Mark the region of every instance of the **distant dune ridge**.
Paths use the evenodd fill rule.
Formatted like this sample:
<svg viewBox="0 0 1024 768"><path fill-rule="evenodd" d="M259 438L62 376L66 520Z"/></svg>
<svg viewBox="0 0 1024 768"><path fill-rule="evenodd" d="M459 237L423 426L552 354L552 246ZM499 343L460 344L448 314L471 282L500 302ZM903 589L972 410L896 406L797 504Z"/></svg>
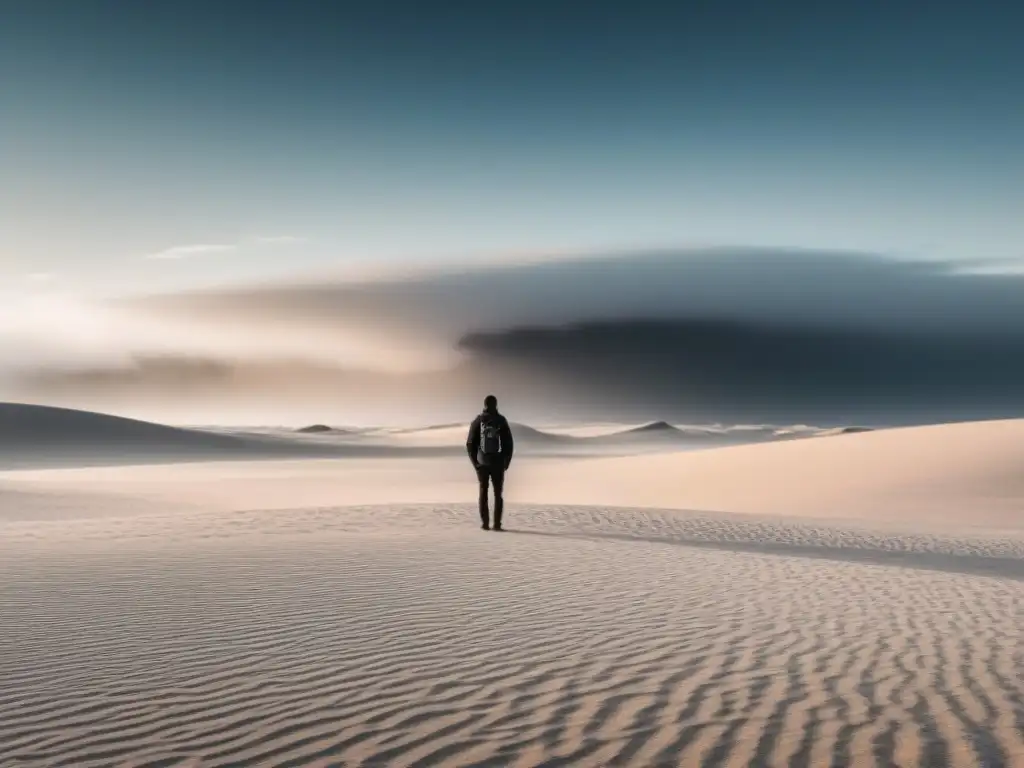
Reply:
<svg viewBox="0 0 1024 768"><path fill-rule="evenodd" d="M385 446L361 445L349 443L313 443L292 439L282 432L263 433L181 428L94 412L21 403L0 403L0 469L19 467L136 464L197 461L285 458L338 458L357 455L384 456L395 451ZM413 454L424 453L425 449L413 449Z"/></svg>
<svg viewBox="0 0 1024 768"><path fill-rule="evenodd" d="M866 520L991 527L1024 530L1024 420L1005 420L845 433L841 430L821 436L761 445L749 444L702 451L600 459L581 464L573 472L540 468L536 482L548 502L620 504L731 511L759 514L862 518Z"/></svg>
<svg viewBox="0 0 1024 768"><path fill-rule="evenodd" d="M845 427L839 427L823 430L818 433L821 436L847 434L857 434L874 431L872 428L864 427L849 426Z"/></svg>
<svg viewBox="0 0 1024 768"><path fill-rule="evenodd" d="M680 431L676 427L664 421L655 421L627 430L631 433L668 432Z"/></svg>
<svg viewBox="0 0 1024 768"><path fill-rule="evenodd" d="M76 442L97 444L107 440L138 441L150 441L155 438L192 444L199 438L213 438L205 442L222 445L237 442L220 436L214 437L191 431L123 417L73 409L21 403L0 403L0 433L8 440L44 441L49 443Z"/></svg>
<svg viewBox="0 0 1024 768"><path fill-rule="evenodd" d="M562 442L571 441L579 439L572 435L564 434L560 434L539 429L517 422L510 422L510 428L513 432L514 438L521 441L536 441L549 443L554 442Z"/></svg>
<svg viewBox="0 0 1024 768"><path fill-rule="evenodd" d="M297 433L307 434L330 433L338 431L336 429L326 425L320 424L316 424L297 429Z"/></svg>
<svg viewBox="0 0 1024 768"><path fill-rule="evenodd" d="M293 430L283 429L237 430L183 428L86 411L29 404L0 403L0 468L160 462L204 461L217 459L338 458L349 456L386 456L462 454L468 423L446 424L413 429L382 430L341 428L319 423ZM669 446L699 448L718 443L754 442L791 436L787 430L769 427L727 429L677 427L661 421L638 426L618 426L591 436L535 428L515 421L511 425L519 447L528 454L532 451L571 453L593 451L625 453L646 448L659 449ZM814 428L805 428L793 433L808 436Z"/></svg>
<svg viewBox="0 0 1024 768"><path fill-rule="evenodd" d="M227 451L244 449L246 443L238 437L184 429L110 415L78 410L17 403L0 403L0 449L7 451L42 449L54 452L62 448L100 449L106 447L127 449L148 449L162 446L178 451Z"/></svg>
<svg viewBox="0 0 1024 768"><path fill-rule="evenodd" d="M480 532L474 506L476 483L463 451L465 424L353 434L237 433L189 430L34 406L0 406L0 458L31 448L29 468L0 470L0 764L107 768L112 765L292 766L371 765L532 768L536 766L795 765L1010 767L1024 764L1024 419L872 430L769 426L605 425L598 432L517 428L524 450L509 474L505 533ZM108 465L45 469L47 452L69 440L108 457ZM167 440L179 453L161 455L151 447Z"/></svg>
<svg viewBox="0 0 1024 768"><path fill-rule="evenodd" d="M763 427L708 429L692 439L691 429L661 424L620 429L589 438L516 426L518 461L508 491L510 502L636 506L822 518L846 518L871 522L1024 529L1024 419L849 432L795 426L791 431ZM242 467L235 481L222 476L207 489L220 503L258 506L277 496L284 505L289 493L300 494L304 503L329 504L340 495L354 503L455 501L468 492L464 425L393 434L313 435L311 440L232 435L222 450L223 435L166 429L186 446L163 450L142 442L138 452L115 434L123 420L90 415L89 422L104 425L95 449L105 464L260 459L251 471ZM23 432L18 441L5 440L2 455L7 468L47 466L47 445L29 452L30 438ZM274 469L274 459L341 459L336 462L295 465L282 471ZM127 422L126 432L161 439L164 428ZM187 478L193 470L181 466L153 470L155 477ZM186 482L187 489L172 491L203 500L204 484ZM78 460L70 450L64 465L100 463L94 454ZM292 472L301 488L279 487L279 477ZM220 477L222 469L195 469L197 477ZM42 411L49 419L65 417L64 411ZM117 488L119 471L114 467L109 491ZM72 426L84 423L73 413L67 421ZM260 492L260 473L271 478ZM89 477L103 478L105 473L89 470ZM206 448L208 438L219 450Z"/></svg>

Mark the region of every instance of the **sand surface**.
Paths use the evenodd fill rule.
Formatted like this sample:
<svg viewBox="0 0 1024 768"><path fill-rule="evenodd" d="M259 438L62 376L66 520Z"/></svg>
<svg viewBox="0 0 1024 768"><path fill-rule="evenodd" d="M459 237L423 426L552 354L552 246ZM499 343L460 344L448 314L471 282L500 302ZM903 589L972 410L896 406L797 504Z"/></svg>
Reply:
<svg viewBox="0 0 1024 768"><path fill-rule="evenodd" d="M526 456L512 468L506 533L479 531L468 464L456 457L210 463L0 472L0 766L747 766L1024 766L1024 432L1016 421L814 438L795 442L638 457L551 459Z"/></svg>

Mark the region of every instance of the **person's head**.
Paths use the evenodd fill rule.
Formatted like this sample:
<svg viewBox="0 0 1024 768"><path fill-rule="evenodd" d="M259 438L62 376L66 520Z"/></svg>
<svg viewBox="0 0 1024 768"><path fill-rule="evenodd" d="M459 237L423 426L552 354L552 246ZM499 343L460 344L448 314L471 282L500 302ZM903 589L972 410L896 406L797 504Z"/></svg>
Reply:
<svg viewBox="0 0 1024 768"><path fill-rule="evenodd" d="M493 395L487 395L484 400L484 406L485 410L492 411L497 410L497 398Z"/></svg>

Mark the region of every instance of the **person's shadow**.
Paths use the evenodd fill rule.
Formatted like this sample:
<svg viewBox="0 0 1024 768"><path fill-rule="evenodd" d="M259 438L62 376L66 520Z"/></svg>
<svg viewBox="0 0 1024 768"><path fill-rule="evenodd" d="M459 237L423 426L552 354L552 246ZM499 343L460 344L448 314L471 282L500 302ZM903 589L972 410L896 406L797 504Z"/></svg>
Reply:
<svg viewBox="0 0 1024 768"><path fill-rule="evenodd" d="M691 548L797 557L890 566L992 577L1024 581L1024 559L1008 557L992 557L968 554L963 555L939 552L911 552L853 547L825 547L777 542L712 541L681 536L636 535L568 530L561 532L505 527L502 532L513 535L591 541L611 541L675 546Z"/></svg>

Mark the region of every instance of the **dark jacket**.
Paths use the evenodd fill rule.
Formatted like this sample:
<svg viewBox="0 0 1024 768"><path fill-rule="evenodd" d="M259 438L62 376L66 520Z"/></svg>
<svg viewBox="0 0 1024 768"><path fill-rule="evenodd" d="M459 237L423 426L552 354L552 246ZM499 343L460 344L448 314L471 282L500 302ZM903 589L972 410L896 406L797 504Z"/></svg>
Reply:
<svg viewBox="0 0 1024 768"><path fill-rule="evenodd" d="M514 449L514 441L508 422L505 417L495 410L485 410L477 416L470 425L466 443L467 452L472 463L476 466L487 466L499 460L502 467L506 470L511 462ZM496 456L489 456L481 453L481 425L492 422L497 423L499 428L501 447L500 453Z"/></svg>

